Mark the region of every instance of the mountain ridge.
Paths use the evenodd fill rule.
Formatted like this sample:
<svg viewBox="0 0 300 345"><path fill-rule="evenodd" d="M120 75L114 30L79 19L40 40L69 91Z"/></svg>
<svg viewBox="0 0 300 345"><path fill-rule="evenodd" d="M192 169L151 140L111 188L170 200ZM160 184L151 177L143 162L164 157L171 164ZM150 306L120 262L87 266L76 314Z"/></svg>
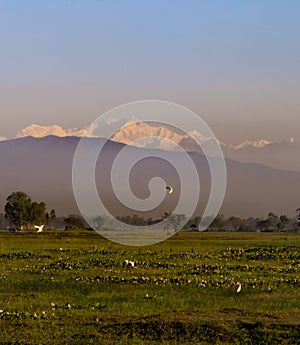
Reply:
<svg viewBox="0 0 300 345"><path fill-rule="evenodd" d="M186 134L179 129L168 126L161 126L157 124L129 121L110 138L111 140L129 145L145 148L160 148L164 150L176 150L179 145L188 152L201 152L198 142L204 147L210 144L213 139L205 137L195 129ZM282 142L272 142L265 139L255 140L245 140L241 143L237 145L228 145L219 141L220 146L226 157L242 162L259 163L275 168L290 171L300 171L300 161L295 158L299 155L300 149L300 143L291 138ZM34 124L24 128L17 133L17 138L25 137L29 135L36 137L43 137L49 135L56 135L60 137L91 137L95 136L89 128L84 128L80 129L74 128L64 129L58 125L48 126L42 126ZM4 136L2 140L7 141Z"/></svg>
<svg viewBox="0 0 300 345"><path fill-rule="evenodd" d="M72 184L72 167L74 154L80 139L79 137L62 137L48 136L41 138L26 137L8 141L0 142L0 180L2 184L0 191L0 205L3 210L6 198L12 191L21 190L30 195L34 200L45 201L49 208L54 208L60 216L79 212L73 193ZM235 215L244 217L257 216L264 216L271 211L281 214L285 213L290 216L294 216L295 209L299 207L298 198L296 191L300 189L300 172L290 172L278 169L274 169L261 164L245 163L226 158L228 177L227 190L221 212L228 216ZM135 157L138 153L153 156L135 168L132 174L133 186L136 190L136 194L143 198L147 197L149 179L161 173L163 178L175 187L172 197L176 198L180 190L180 185L176 171L170 166L155 157L158 149L147 149L127 146L128 156ZM117 215L122 215L132 211L118 204L110 188L110 166L114 158L126 145L108 140L104 147L102 157L98 160L99 165L96 176L97 183L103 190L103 195L107 202ZM194 152L189 154L193 160L199 175L201 187L201 196L197 210L201 213L209 195L210 185L210 174L206 159L201 153ZM170 199L170 203L159 208L152 214L145 215L156 217L163 214L163 209L171 209L175 199ZM182 153L167 150L166 154L171 156L180 165ZM90 145L96 145L100 138L88 138Z"/></svg>

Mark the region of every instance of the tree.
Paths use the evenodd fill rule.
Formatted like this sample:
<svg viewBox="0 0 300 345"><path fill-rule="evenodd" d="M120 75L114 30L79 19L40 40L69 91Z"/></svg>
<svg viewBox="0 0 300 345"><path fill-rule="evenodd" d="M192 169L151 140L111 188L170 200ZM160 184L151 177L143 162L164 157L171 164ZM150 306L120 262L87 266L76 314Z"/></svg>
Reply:
<svg viewBox="0 0 300 345"><path fill-rule="evenodd" d="M289 219L286 215L281 215L279 218L279 223L278 221L277 226L278 230L284 230L284 229L290 220Z"/></svg>
<svg viewBox="0 0 300 345"><path fill-rule="evenodd" d="M5 206L5 213L11 224L14 224L18 229L22 229L24 227L28 226L31 216L31 200L29 196L23 192L19 191L15 192L8 196L6 205Z"/></svg>
<svg viewBox="0 0 300 345"><path fill-rule="evenodd" d="M268 217L269 225L272 230L274 230L277 228L278 220L279 222L278 216L273 213L274 212L269 212Z"/></svg>
<svg viewBox="0 0 300 345"><path fill-rule="evenodd" d="M210 225L210 228L216 229L220 231L223 230L224 226L224 221L225 223L224 217L225 216L221 215L218 214L214 219Z"/></svg>
<svg viewBox="0 0 300 345"><path fill-rule="evenodd" d="M42 224L45 222L46 218L46 204L43 202L39 203L35 202L33 202L30 207L30 218L29 220L31 224Z"/></svg>
<svg viewBox="0 0 300 345"><path fill-rule="evenodd" d="M247 221L241 221L240 225L238 227L238 231L241 232L247 232L249 231L249 227L246 222Z"/></svg>
<svg viewBox="0 0 300 345"><path fill-rule="evenodd" d="M263 231L266 230L268 230L270 227L271 226L270 221L269 219L265 219L263 220L259 220L257 223L257 228Z"/></svg>
<svg viewBox="0 0 300 345"><path fill-rule="evenodd" d="M54 209L53 208L50 212L50 219L51 221L55 221L56 219L56 213Z"/></svg>
<svg viewBox="0 0 300 345"><path fill-rule="evenodd" d="M73 228L83 228L85 227L83 218L79 216L75 215L69 215L68 217L64 219L64 221L66 224L65 230Z"/></svg>
<svg viewBox="0 0 300 345"><path fill-rule="evenodd" d="M54 209L53 209L49 212L51 213L47 212L45 216L46 220L46 223L51 226L54 226L56 218L57 218L56 215L56 213Z"/></svg>
<svg viewBox="0 0 300 345"><path fill-rule="evenodd" d="M36 202L32 202L30 197L26 193L19 191L13 193L7 198L7 202L5 206L5 216L9 219L10 223L16 227L17 229L28 228L28 226L36 224L44 224L46 217L46 204L43 202L38 203Z"/></svg>
<svg viewBox="0 0 300 345"><path fill-rule="evenodd" d="M234 230L232 231L237 231L242 223L242 221L239 217L233 216L231 216L225 223L225 227Z"/></svg>

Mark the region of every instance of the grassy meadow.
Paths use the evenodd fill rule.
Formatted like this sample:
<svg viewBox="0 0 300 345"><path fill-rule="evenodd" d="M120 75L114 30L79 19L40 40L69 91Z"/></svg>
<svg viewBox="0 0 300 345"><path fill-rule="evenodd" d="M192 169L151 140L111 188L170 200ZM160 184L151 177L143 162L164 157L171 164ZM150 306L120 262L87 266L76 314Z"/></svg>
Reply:
<svg viewBox="0 0 300 345"><path fill-rule="evenodd" d="M128 247L109 242L93 231L83 230L56 231L13 233L3 230L0 234L0 344L164 344L300 344L300 235L283 233L178 233L170 239L157 245L142 247ZM134 261L134 266L127 264L124 260ZM243 287L237 293L238 283Z"/></svg>

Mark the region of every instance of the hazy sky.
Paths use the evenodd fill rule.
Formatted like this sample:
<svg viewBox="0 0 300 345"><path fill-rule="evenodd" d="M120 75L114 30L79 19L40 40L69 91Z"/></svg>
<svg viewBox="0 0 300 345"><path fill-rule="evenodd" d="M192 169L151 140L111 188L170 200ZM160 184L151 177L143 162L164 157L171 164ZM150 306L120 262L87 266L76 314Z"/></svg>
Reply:
<svg viewBox="0 0 300 345"><path fill-rule="evenodd" d="M103 112L123 103L143 99L155 99L168 100L184 105L203 117L221 141L234 144L246 139L264 139L280 141L292 136L300 141L300 0L250 0L246 1L182 0L102 0L0 0L0 135L13 137L18 130L33 123L44 125L58 124L64 127L82 127L87 125Z"/></svg>

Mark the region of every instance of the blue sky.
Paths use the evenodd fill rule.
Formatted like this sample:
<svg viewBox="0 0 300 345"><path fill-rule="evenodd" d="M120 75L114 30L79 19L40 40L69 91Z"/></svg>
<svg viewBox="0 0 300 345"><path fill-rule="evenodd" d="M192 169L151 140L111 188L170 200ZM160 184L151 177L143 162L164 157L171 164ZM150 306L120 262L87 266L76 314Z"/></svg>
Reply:
<svg viewBox="0 0 300 345"><path fill-rule="evenodd" d="M262 138L279 141L292 136L299 140L300 118L300 45L300 2L295 0L243 1L139 0L85 0L13 0L0 0L0 135L11 137L22 127L35 123L45 125L58 124L64 127L81 127L87 125L103 112L123 103L143 99L155 99L168 100L184 105L203 117L221 140L230 143L237 143L245 139L257 139Z"/></svg>

